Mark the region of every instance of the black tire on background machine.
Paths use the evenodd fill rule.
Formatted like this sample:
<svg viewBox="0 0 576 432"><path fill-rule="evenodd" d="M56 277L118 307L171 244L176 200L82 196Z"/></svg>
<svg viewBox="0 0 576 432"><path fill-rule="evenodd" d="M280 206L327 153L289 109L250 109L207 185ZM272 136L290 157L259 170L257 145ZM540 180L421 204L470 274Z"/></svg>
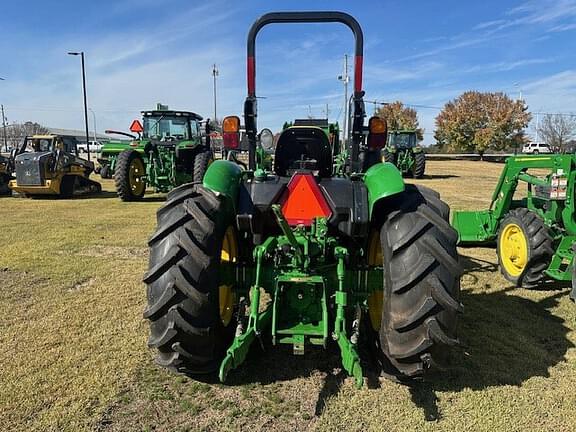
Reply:
<svg viewBox="0 0 576 432"><path fill-rule="evenodd" d="M395 209L386 215L380 231L380 238L383 256L384 284L382 319L379 335L379 345L391 368L388 372L401 381L421 378L430 367L440 363L448 347L458 344L456 330L457 316L463 309L459 299L461 269L456 248L457 234L447 221L449 213L437 193L427 188L407 186L405 192L399 195L389 206Z"/></svg>
<svg viewBox="0 0 576 432"><path fill-rule="evenodd" d="M423 177L425 172L426 157L424 152L416 152L418 153L413 153L414 160L413 173L413 177L418 179Z"/></svg>
<svg viewBox="0 0 576 432"><path fill-rule="evenodd" d="M213 156L211 150L204 150L195 155L194 162L193 182L202 182L205 174L209 166L213 160Z"/></svg>
<svg viewBox="0 0 576 432"><path fill-rule="evenodd" d="M143 166L144 164L141 155L133 149L123 151L118 155L114 175L116 190L118 195L122 201L133 201L140 200L144 196L146 187L144 187L142 193L134 194L130 185L130 167L134 159L139 158L142 162Z"/></svg>
<svg viewBox="0 0 576 432"><path fill-rule="evenodd" d="M111 179L112 177L112 176L110 172L111 170L110 165L106 164L107 165L103 165L100 169L100 175L102 179Z"/></svg>
<svg viewBox="0 0 576 432"><path fill-rule="evenodd" d="M157 211L157 229L149 241L150 253L149 269L144 278L147 288L148 306L143 315L150 323L149 347L157 349L156 363L170 369L191 374L203 374L216 372L233 337L234 319L225 327L220 318L218 273L224 234L232 222L225 211L223 199L199 184L186 184L172 190L167 197L167 202Z"/></svg>
<svg viewBox="0 0 576 432"><path fill-rule="evenodd" d="M389 162L395 165L396 164L395 153L390 152L387 148L385 148L382 150L382 154L384 162Z"/></svg>

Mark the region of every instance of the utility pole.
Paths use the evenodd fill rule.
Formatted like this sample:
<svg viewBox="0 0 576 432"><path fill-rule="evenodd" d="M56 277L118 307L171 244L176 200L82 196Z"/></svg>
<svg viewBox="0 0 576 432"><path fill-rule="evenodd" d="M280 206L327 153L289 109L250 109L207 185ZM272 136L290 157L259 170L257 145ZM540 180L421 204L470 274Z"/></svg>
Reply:
<svg viewBox="0 0 576 432"><path fill-rule="evenodd" d="M5 149L6 152L8 152L7 142L6 127L5 116L4 111L4 107L2 103L1 107L2 119L3 133L3 137Z"/></svg>
<svg viewBox="0 0 576 432"><path fill-rule="evenodd" d="M348 99L348 85L349 81L348 66L348 56L349 55L345 54L344 59L344 73L337 78L344 83L344 88L344 121L343 130L344 140L345 144L347 142L348 124L348 104L349 106Z"/></svg>
<svg viewBox="0 0 576 432"><path fill-rule="evenodd" d="M214 107L214 121L216 125L217 123L217 97L216 82L216 78L219 74L216 64L213 64L212 74L213 76L213 87Z"/></svg>
<svg viewBox="0 0 576 432"><path fill-rule="evenodd" d="M330 104L326 103L325 112L326 118L328 121L329 117L330 109L329 110L329 105Z"/></svg>
<svg viewBox="0 0 576 432"><path fill-rule="evenodd" d="M84 53L83 51L81 52L68 52L69 55L75 55L73 56L81 55L82 80L83 90L84 111L85 129L85 133L87 149L87 158L90 162L90 148L89 139L88 116L87 102L86 89L85 63Z"/></svg>

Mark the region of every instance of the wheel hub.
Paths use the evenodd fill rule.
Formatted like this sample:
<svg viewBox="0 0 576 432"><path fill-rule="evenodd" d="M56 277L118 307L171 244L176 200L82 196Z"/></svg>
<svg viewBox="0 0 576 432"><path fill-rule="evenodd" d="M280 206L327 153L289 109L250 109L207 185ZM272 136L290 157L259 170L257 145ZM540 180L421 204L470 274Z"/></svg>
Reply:
<svg viewBox="0 0 576 432"><path fill-rule="evenodd" d="M508 224L503 230L500 241L500 247L501 261L506 271L513 276L520 276L524 270L528 261L528 247L526 238L522 229L518 224Z"/></svg>

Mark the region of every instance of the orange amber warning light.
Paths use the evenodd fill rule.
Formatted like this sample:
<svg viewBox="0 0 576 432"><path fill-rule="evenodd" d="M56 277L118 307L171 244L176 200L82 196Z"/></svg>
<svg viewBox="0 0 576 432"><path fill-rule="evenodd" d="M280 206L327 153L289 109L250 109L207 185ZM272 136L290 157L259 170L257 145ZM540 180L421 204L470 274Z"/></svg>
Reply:
<svg viewBox="0 0 576 432"><path fill-rule="evenodd" d="M332 211L312 174L295 174L290 181L280 201L282 212L289 225L293 226L301 224L309 227L312 223L314 218L319 217L323 217L328 218L332 215Z"/></svg>

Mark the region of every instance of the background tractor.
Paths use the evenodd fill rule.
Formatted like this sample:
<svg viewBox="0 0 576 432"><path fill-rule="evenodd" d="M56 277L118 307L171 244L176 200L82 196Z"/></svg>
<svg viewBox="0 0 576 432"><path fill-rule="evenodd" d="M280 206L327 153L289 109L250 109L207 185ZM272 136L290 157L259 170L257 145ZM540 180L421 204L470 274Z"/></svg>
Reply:
<svg viewBox="0 0 576 432"><path fill-rule="evenodd" d="M46 195L55 195L66 198L78 195L97 193L101 192L101 185L89 178L94 169L93 163L78 156L76 137L61 135L50 134L48 135L34 135L25 138L21 146L14 153L14 165L15 179L10 181L9 186L12 190L27 196Z"/></svg>
<svg viewBox="0 0 576 432"><path fill-rule="evenodd" d="M457 341L456 322L462 307L458 301L460 272L456 248L457 235L448 222L449 208L433 190L405 184L399 171L391 164L377 161L386 140L385 121L373 116L365 127L362 82L363 36L358 22L348 14L337 12L285 12L265 14L253 24L248 36L248 94L243 108L249 148L248 170L229 160L217 160L209 166L202 183L186 184L172 190L157 214L157 229L150 239L150 263L146 277L148 306L143 315L150 321L149 346L156 350L159 365L190 374L218 372L221 381L244 361L253 341L290 345L295 355L334 343L339 349L343 367L360 387L364 381L358 345L364 344L375 362L379 360L386 370L402 381L421 377ZM305 22L340 22L350 27L355 37L355 72L350 148L344 148L317 124L286 127L277 139L272 170L267 170L256 155L261 144L256 123L255 40L260 29L271 23L300 23ZM240 117L233 116L223 119L224 146L237 149L240 138Z"/></svg>
<svg viewBox="0 0 576 432"><path fill-rule="evenodd" d="M120 131L110 130L106 130L105 133L123 136L129 139L130 141L115 139L117 140L110 140L103 144L99 156L97 160L99 164L99 173L102 179L109 179L113 178L114 173L116 166L118 155L124 151L131 149L130 142L136 140L138 136ZM142 148L141 151L143 153Z"/></svg>
<svg viewBox="0 0 576 432"><path fill-rule="evenodd" d="M408 176L416 178L420 178L424 177L426 159L423 149L418 143L417 130L398 130L389 132L388 143L383 152L383 156L385 161L393 163L401 172L403 176Z"/></svg>
<svg viewBox="0 0 576 432"><path fill-rule="evenodd" d="M131 131L139 134L138 139L130 142L130 148L119 153L114 164L114 177L118 196L124 201L140 200L144 195L147 186L153 187L156 192L166 192L184 183L201 181L208 166L214 159L210 146L209 122L206 122L206 134L203 140L200 124L202 117L192 112L167 110L169 108L158 103L158 110L143 111L143 124L136 120L132 123Z"/></svg>
<svg viewBox="0 0 576 432"><path fill-rule="evenodd" d="M557 155L515 156L507 159L498 183L494 191L489 209L480 211L457 211L453 216L452 224L457 230L460 244L469 245L496 242L498 259L500 270L504 277L518 287L534 288L546 280L572 281L571 298L576 300L576 280L574 276L575 268L573 247L576 243L576 225L574 201L576 194L576 162L575 155ZM524 191L518 190L521 183L527 187Z"/></svg>

